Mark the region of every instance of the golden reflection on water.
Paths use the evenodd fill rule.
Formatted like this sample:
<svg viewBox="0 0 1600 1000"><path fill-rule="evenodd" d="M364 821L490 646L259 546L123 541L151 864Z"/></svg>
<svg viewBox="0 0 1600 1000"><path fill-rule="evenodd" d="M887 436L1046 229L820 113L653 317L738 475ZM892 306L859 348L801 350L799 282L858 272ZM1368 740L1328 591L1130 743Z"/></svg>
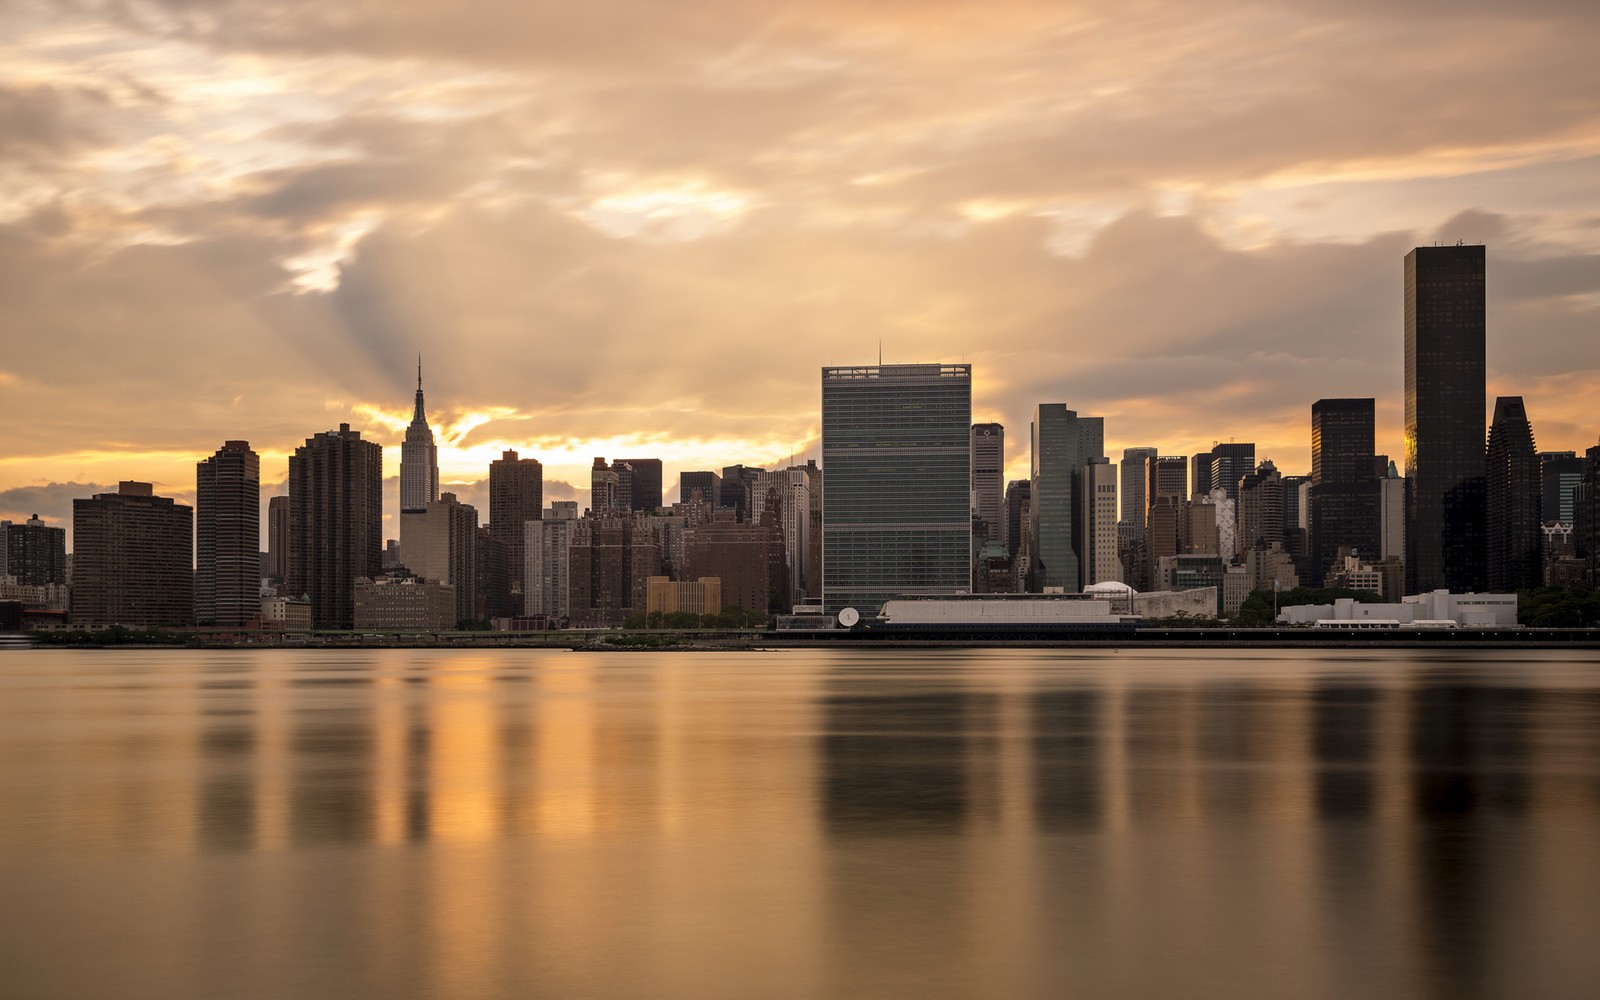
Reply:
<svg viewBox="0 0 1600 1000"><path fill-rule="evenodd" d="M1090 655L1062 650L614 654L390 651L32 652L0 657L0 888L0 971L26 996L840 996L1190 995L1207 990L1244 997L1567 995L1600 972L1589 938L1600 911L1600 671L1588 653L1307 655L1285 652Z"/></svg>

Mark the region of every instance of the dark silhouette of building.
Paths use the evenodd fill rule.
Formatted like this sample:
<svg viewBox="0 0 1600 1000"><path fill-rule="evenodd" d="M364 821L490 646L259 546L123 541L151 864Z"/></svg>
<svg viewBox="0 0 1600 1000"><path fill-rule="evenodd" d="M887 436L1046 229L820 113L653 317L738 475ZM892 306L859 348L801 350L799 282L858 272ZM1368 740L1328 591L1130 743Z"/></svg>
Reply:
<svg viewBox="0 0 1600 1000"><path fill-rule="evenodd" d="M1014 560L1027 529L1032 487L1031 480L1020 480L1008 482L1005 493L1005 514L1008 557Z"/></svg>
<svg viewBox="0 0 1600 1000"><path fill-rule="evenodd" d="M1541 481L1541 519L1545 522L1558 522L1571 526L1574 522L1574 497L1583 478L1584 460L1573 451L1539 453Z"/></svg>
<svg viewBox="0 0 1600 1000"><path fill-rule="evenodd" d="M28 521L18 524L0 521L0 573L11 574L18 584L30 586L59 585L66 583L65 529L49 526L35 514Z"/></svg>
<svg viewBox="0 0 1600 1000"><path fill-rule="evenodd" d="M1213 489L1222 489L1232 501L1238 502L1240 479L1256 470L1255 443L1242 443L1229 442L1215 444L1210 454L1210 486L1202 492L1198 483L1193 488L1194 493L1208 493Z"/></svg>
<svg viewBox="0 0 1600 1000"><path fill-rule="evenodd" d="M1316 400L1311 411L1312 467L1307 516L1310 547L1309 583L1320 587L1328 570L1337 561L1340 547L1347 547L1365 559L1376 561L1380 556L1379 527L1379 492L1374 441L1375 404L1372 398L1339 398Z"/></svg>
<svg viewBox="0 0 1600 1000"><path fill-rule="evenodd" d="M752 489L763 469L734 465L723 468L716 506L734 510L737 520L746 522L755 520L751 507ZM724 604L729 604L725 595Z"/></svg>
<svg viewBox="0 0 1600 1000"><path fill-rule="evenodd" d="M1080 493L1080 474L1091 458L1103 455L1104 418L1081 416L1061 403L1039 405L1030 426L1032 479L1029 526L1032 560L1029 570L1030 590L1060 587L1067 592L1077 592L1083 586L1079 532L1083 503Z"/></svg>
<svg viewBox="0 0 1600 1000"><path fill-rule="evenodd" d="M1168 456L1150 455L1145 460L1145 483L1146 511L1145 522L1148 526L1149 509L1163 498L1171 498L1180 509L1182 504L1189 499L1188 484L1188 456Z"/></svg>
<svg viewBox="0 0 1600 1000"><path fill-rule="evenodd" d="M714 507L720 503L721 489L721 476L714 472L704 471L680 472L679 501L686 504L692 501L697 491L704 503Z"/></svg>
<svg viewBox="0 0 1600 1000"><path fill-rule="evenodd" d="M1486 457L1486 519L1488 588L1494 592L1508 592L1539 586L1542 577L1541 476L1534 436L1521 396L1497 397L1489 432Z"/></svg>
<svg viewBox="0 0 1600 1000"><path fill-rule="evenodd" d="M354 624L354 590L356 578L378 579L382 568L382 449L376 442L365 441L346 424L340 424L338 431L322 432L308 439L289 459L290 509L290 552L288 585L291 596L307 595L311 601L313 626L319 629L351 629Z"/></svg>
<svg viewBox="0 0 1600 1000"><path fill-rule="evenodd" d="M1407 254L1404 266L1407 549L1406 568L1408 593L1420 593L1444 587L1459 593L1483 590L1487 583L1485 562L1484 429L1483 418L1486 390L1485 249L1482 245L1419 247Z"/></svg>
<svg viewBox="0 0 1600 1000"><path fill-rule="evenodd" d="M1191 495L1208 495L1214 487L1212 476L1212 470L1214 453L1209 451L1192 455L1190 459L1191 466L1190 471Z"/></svg>
<svg viewBox="0 0 1600 1000"><path fill-rule="evenodd" d="M270 497L268 504L268 551L267 576L276 583L286 582L288 576L290 499L287 495Z"/></svg>
<svg viewBox="0 0 1600 1000"><path fill-rule="evenodd" d="M490 464L489 493L490 535L504 548L505 590L481 594L493 613L490 617L505 617L521 613L521 595L524 591L525 522L540 519L543 506L542 465L534 458L520 458L515 450L508 450Z"/></svg>
<svg viewBox="0 0 1600 1000"><path fill-rule="evenodd" d="M228 628L246 628L260 623L260 459L245 440L230 440L211 456L197 463L196 528L195 620L199 623Z"/></svg>
<svg viewBox="0 0 1600 1000"><path fill-rule="evenodd" d="M477 583L477 602L474 619L486 619L516 617L523 613L520 603L512 604L508 547L494 538L488 526L480 526L476 535Z"/></svg>
<svg viewBox="0 0 1600 1000"><path fill-rule="evenodd" d="M193 539L194 525L192 508L155 495L150 483L123 481L116 492L73 501L74 552L71 615L73 623L82 626L181 627L191 623L194 609Z"/></svg>
<svg viewBox="0 0 1600 1000"><path fill-rule="evenodd" d="M1583 479L1576 492L1574 502L1574 525L1575 555L1585 561L1585 585L1592 588L1600 583L1600 444L1586 450Z"/></svg>
<svg viewBox="0 0 1600 1000"><path fill-rule="evenodd" d="M655 458L617 459L617 463L625 465L631 470L629 498L631 511L654 512L662 507L663 479L662 460Z"/></svg>
<svg viewBox="0 0 1600 1000"><path fill-rule="evenodd" d="M1120 522L1129 526L1130 535L1134 538L1141 538L1147 521L1148 498L1147 493L1148 481L1147 460L1157 456L1158 449L1150 447L1125 448L1119 467L1120 479L1119 501L1120 509Z"/></svg>

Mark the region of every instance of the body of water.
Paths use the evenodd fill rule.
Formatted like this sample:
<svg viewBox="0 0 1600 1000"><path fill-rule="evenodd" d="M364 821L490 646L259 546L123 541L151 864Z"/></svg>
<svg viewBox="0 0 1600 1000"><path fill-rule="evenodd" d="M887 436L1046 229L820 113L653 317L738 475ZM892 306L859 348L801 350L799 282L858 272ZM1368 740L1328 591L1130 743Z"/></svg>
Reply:
<svg viewBox="0 0 1600 1000"><path fill-rule="evenodd" d="M0 653L0 997L144 998L891 997L1543 998L1596 996L1600 981L1600 666L1594 653L1286 650L1118 652L1030 649L661 653L375 650L317 651L32 650Z"/></svg>

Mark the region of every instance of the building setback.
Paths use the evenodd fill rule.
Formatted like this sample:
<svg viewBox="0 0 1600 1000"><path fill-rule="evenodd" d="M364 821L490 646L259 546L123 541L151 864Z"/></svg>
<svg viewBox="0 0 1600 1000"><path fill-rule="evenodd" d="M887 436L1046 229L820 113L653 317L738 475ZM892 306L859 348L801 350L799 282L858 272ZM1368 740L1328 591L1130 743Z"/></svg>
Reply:
<svg viewBox="0 0 1600 1000"><path fill-rule="evenodd" d="M822 464L828 479L823 505L823 604L829 614L851 606L867 617L875 616L885 600L902 595L965 592L970 588L970 446L972 367L967 364L912 364L822 368ZM724 601L732 600L725 584Z"/></svg>
<svg viewBox="0 0 1600 1000"><path fill-rule="evenodd" d="M1459 245L1415 248L1404 261L1406 491L1407 495L1407 591L1414 594L1445 588L1455 593L1482 591L1487 585L1485 558L1485 432L1483 418L1486 392L1485 247Z"/></svg>
<svg viewBox="0 0 1600 1000"><path fill-rule="evenodd" d="M181 627L191 623L194 609L194 579L192 553L194 526L192 508L155 495L150 483L123 481L116 492L73 501L74 551L70 613L74 624L82 626Z"/></svg>
<svg viewBox="0 0 1600 1000"><path fill-rule="evenodd" d="M1533 433L1522 397L1497 397L1488 437L1486 457L1486 517L1488 586L1492 592L1508 592L1539 586L1542 576L1541 486L1540 469Z"/></svg>
<svg viewBox="0 0 1600 1000"><path fill-rule="evenodd" d="M195 621L225 628L245 628L260 623L260 484L259 459L246 440L229 440L210 457L197 463L196 526Z"/></svg>
<svg viewBox="0 0 1600 1000"><path fill-rule="evenodd" d="M423 513L427 505L439 498L439 477L435 439L426 419L422 377L421 359L419 355L413 419L407 429L401 450L400 485L400 538L402 559L409 562L413 554L407 550L413 543L410 535L421 527ZM414 544L422 544L419 538Z"/></svg>
<svg viewBox="0 0 1600 1000"><path fill-rule="evenodd" d="M290 552L288 587L292 596L309 596L315 628L350 630L354 625L354 588L356 578L379 578L382 566L382 450L377 443L364 440L346 424L307 439L289 460L290 506ZM413 544L423 544L420 535ZM417 517L425 519L425 509Z"/></svg>

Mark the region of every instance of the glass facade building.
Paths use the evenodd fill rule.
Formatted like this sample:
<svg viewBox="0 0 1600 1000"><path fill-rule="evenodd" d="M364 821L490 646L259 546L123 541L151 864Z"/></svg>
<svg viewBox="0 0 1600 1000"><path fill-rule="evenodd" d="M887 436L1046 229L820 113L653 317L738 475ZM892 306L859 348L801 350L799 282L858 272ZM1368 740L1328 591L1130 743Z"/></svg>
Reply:
<svg viewBox="0 0 1600 1000"><path fill-rule="evenodd" d="M886 600L901 595L966 592L971 584L970 453L972 368L969 364L920 364L822 368L822 451L826 482L822 508L824 609L831 614L852 606L864 617L875 616Z"/></svg>
<svg viewBox="0 0 1600 1000"><path fill-rule="evenodd" d="M1406 496L1407 500L1407 593L1415 594L1445 587L1457 594L1483 590L1487 584L1485 553L1485 407L1486 391L1485 246L1479 245L1417 247L1404 258Z"/></svg>
<svg viewBox="0 0 1600 1000"><path fill-rule="evenodd" d="M1082 416L1058 403L1038 405L1031 427L1032 465L1032 503L1029 514L1033 559L1030 589L1038 591L1048 587L1059 587L1070 593L1082 589L1081 555L1078 544L1078 522L1083 516L1079 473L1091 458L1103 456L1103 418Z"/></svg>

